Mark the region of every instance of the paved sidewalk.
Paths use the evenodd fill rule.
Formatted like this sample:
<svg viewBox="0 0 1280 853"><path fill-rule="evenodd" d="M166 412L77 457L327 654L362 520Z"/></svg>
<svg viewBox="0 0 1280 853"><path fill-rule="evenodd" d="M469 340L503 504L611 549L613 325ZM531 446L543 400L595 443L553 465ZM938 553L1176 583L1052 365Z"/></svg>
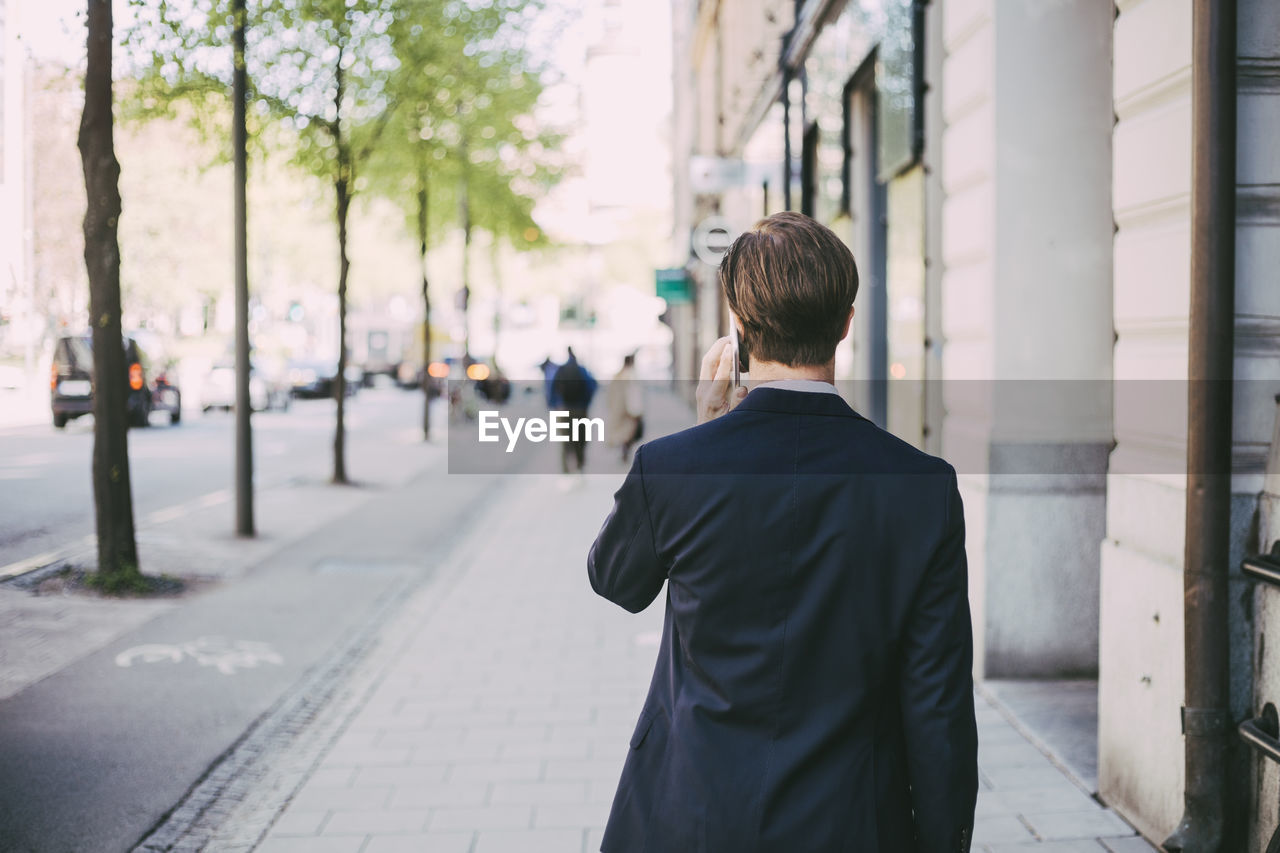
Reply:
<svg viewBox="0 0 1280 853"><path fill-rule="evenodd" d="M305 537L344 518L384 490L400 487L425 470L446 467L444 442L423 443L417 427L368 429L357 410L347 421L353 431L348 444L348 463L365 487L335 487L324 481L328 459L316 460L316 475L257 485L255 511L259 536L244 540L231 535L233 497L229 488L137 518L136 540L145 572L175 576L205 584L232 582ZM0 700L8 698L155 617L178 606L183 599L121 599L53 591L35 596L29 587L51 574L45 569L0 584ZM65 565L81 567L95 564L95 539L89 536L60 550L63 555L49 563L55 569ZM277 431L289 430L291 424L267 422L255 428L259 446ZM445 413L441 405L435 415L442 422Z"/></svg>
<svg viewBox="0 0 1280 853"><path fill-rule="evenodd" d="M384 853L413 850L434 853L579 853L597 850L632 728L646 691L662 617L660 602L634 617L594 596L585 579L584 555L607 509L617 478L593 475L577 490L561 493L551 477L517 477L457 559L464 561L450 586L427 588L405 611L421 622L385 674L258 847L260 853ZM1088 796L1021 735L999 710L978 698L982 781L974 849L1000 853L1021 850L1061 853L1128 853L1151 850L1125 823Z"/></svg>
<svg viewBox="0 0 1280 853"><path fill-rule="evenodd" d="M978 696L976 702L979 742L980 787L974 833L974 849L998 853L1015 853L1019 851L1050 853L1150 853L1155 850L1126 823L1070 779L1069 775L1032 744L1005 710Z"/></svg>
<svg viewBox="0 0 1280 853"><path fill-rule="evenodd" d="M480 853L596 850L634 723L646 691L662 621L660 606L634 617L596 597L585 580L585 553L605 513L616 479L590 475L576 490L560 491L557 477L518 475L458 557L464 564L449 587L429 586L418 598L437 598L424 622L258 848L261 853L382 853L416 851ZM417 600L407 605L407 614L422 613Z"/></svg>

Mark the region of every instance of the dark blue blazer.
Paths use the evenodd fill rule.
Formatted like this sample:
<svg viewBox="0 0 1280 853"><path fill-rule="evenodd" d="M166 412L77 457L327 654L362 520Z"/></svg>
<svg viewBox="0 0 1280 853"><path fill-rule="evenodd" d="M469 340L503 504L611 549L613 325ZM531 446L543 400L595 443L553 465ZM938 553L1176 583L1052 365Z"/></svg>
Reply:
<svg viewBox="0 0 1280 853"><path fill-rule="evenodd" d="M972 687L972 643L961 501L951 465L914 449L861 417L836 395L760 387L727 416L642 445L588 556L588 573L595 592L635 613L647 607L667 583L665 623L651 687L632 738L601 848L606 853L901 853L968 850L977 793L976 731Z"/></svg>

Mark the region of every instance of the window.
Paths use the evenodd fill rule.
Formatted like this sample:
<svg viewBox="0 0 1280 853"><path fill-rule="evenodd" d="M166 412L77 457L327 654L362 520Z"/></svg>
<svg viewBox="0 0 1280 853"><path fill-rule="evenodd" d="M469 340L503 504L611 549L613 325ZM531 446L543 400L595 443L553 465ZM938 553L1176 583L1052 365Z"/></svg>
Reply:
<svg viewBox="0 0 1280 853"><path fill-rule="evenodd" d="M811 217L815 217L818 173L818 150L820 138L819 128L816 122L810 124L803 135L801 166L801 213Z"/></svg>

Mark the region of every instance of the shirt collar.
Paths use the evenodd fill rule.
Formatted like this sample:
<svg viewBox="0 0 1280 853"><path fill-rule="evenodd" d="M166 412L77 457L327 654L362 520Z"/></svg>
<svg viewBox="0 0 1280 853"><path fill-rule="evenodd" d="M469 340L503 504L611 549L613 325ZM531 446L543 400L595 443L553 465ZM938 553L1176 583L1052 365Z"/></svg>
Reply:
<svg viewBox="0 0 1280 853"><path fill-rule="evenodd" d="M756 388L775 388L781 390L787 390L817 393L825 393L839 395L839 393L833 384L824 381L808 379L779 379L760 383L751 387Z"/></svg>

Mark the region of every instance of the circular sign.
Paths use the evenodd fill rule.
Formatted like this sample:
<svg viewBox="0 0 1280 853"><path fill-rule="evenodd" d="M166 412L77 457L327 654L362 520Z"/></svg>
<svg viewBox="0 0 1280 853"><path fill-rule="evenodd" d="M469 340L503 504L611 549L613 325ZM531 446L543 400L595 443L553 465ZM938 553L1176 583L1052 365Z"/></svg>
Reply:
<svg viewBox="0 0 1280 853"><path fill-rule="evenodd" d="M692 235L692 248L697 257L710 266L718 266L722 258L738 233L724 216L714 215L703 219L695 228Z"/></svg>

